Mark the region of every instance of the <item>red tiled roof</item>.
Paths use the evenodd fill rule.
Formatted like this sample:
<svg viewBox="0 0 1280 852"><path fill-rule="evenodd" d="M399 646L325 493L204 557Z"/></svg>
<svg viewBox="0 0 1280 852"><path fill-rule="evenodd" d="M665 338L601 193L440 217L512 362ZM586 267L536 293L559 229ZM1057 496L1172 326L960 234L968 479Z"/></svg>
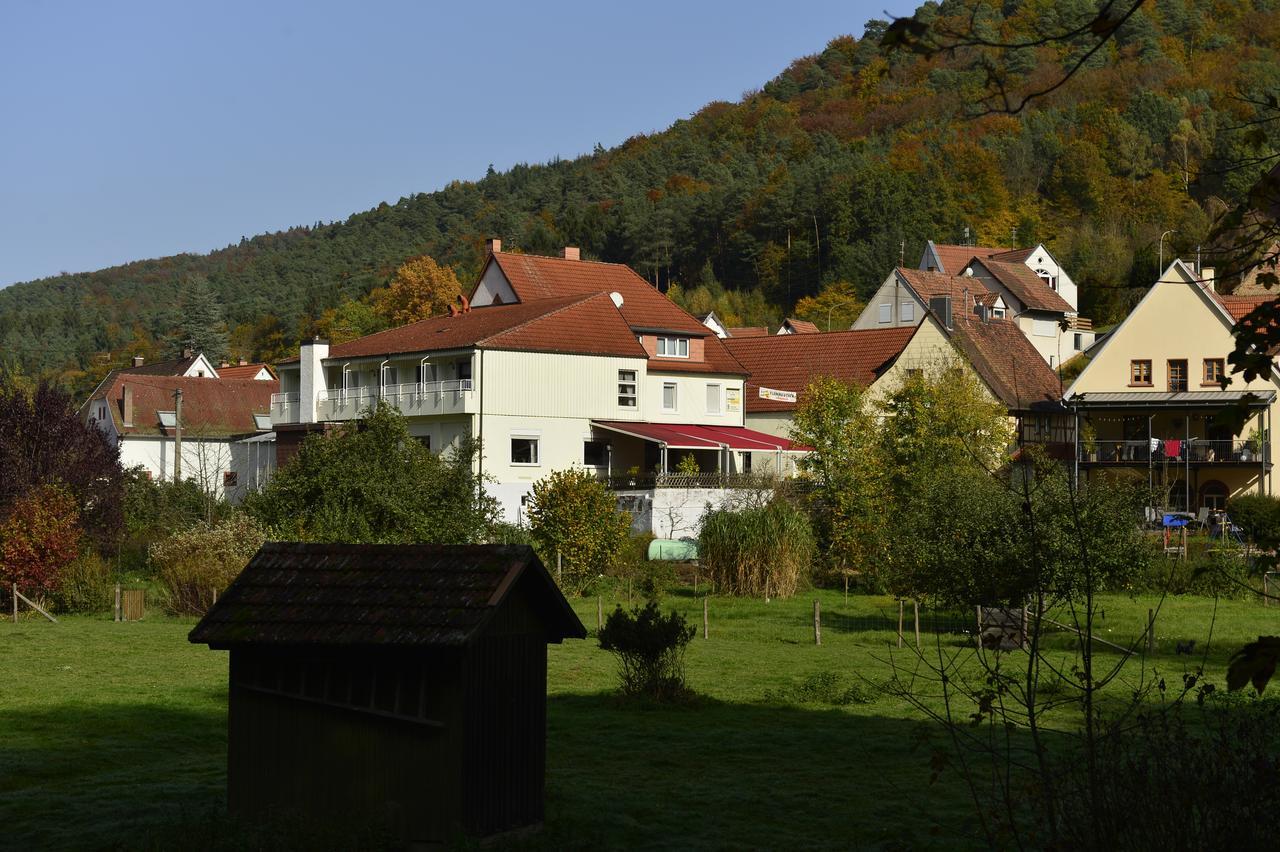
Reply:
<svg viewBox="0 0 1280 852"><path fill-rule="evenodd" d="M725 341L731 352L751 373L745 392L747 413L793 411L797 403L759 398L759 387L802 393L815 378L823 375L868 387L896 359L918 328L914 326L826 333L814 335L774 335L761 338L731 339Z"/></svg>
<svg viewBox="0 0 1280 852"><path fill-rule="evenodd" d="M726 445L733 450L758 451L793 450L799 446L788 440L744 427L654 423L627 421L593 421L594 425L613 431L664 444L673 449L718 449Z"/></svg>
<svg viewBox="0 0 1280 852"><path fill-rule="evenodd" d="M270 366L264 363L253 363L255 364L233 365L222 367L217 367L218 376L223 379L253 379L264 367L270 373L275 374Z"/></svg>
<svg viewBox="0 0 1280 852"><path fill-rule="evenodd" d="M984 267L1028 309L1064 313L1074 313L1074 309L1042 279L1022 263L1006 263L987 259L975 261Z"/></svg>
<svg viewBox="0 0 1280 852"><path fill-rule="evenodd" d="M998 319L983 321L971 316L957 316L949 335L961 352L992 391L1011 412L1056 406L1064 391L1057 375L1013 321Z"/></svg>
<svg viewBox="0 0 1280 852"><path fill-rule="evenodd" d="M107 399L109 413L118 432L128 435L170 436L173 430L160 425L158 411L174 411L174 390L183 390L183 434L189 438L222 437L259 431L253 414L269 414L271 395L279 390L278 380L218 379L206 377L158 376L114 371L103 383L90 399ZM133 390L133 426L125 426L123 417L125 384Z"/></svg>
<svg viewBox="0 0 1280 852"><path fill-rule="evenodd" d="M1024 263L1035 252L1037 247L1016 249L999 252L990 255L991 259L1001 262L1012 263Z"/></svg>
<svg viewBox="0 0 1280 852"><path fill-rule="evenodd" d="M598 355L612 355L641 358L648 356L607 293L598 293L479 341L482 348ZM487 310L482 307L471 312Z"/></svg>
<svg viewBox="0 0 1280 852"><path fill-rule="evenodd" d="M1280 295L1261 295L1239 296L1218 294L1210 289L1206 290L1225 308L1232 317L1237 322L1259 306L1276 300Z"/></svg>
<svg viewBox="0 0 1280 852"><path fill-rule="evenodd" d="M933 243L935 254L941 265L940 272L958 276L974 257L989 258L998 255L1007 254L1015 250L1002 247L983 247Z"/></svg>
<svg viewBox="0 0 1280 852"><path fill-rule="evenodd" d="M943 295L951 296L953 313L968 312L971 307L970 299L985 304L994 304L999 295L988 290L982 280L972 277L946 274L899 267L896 271L899 276L927 305L931 297Z"/></svg>
<svg viewBox="0 0 1280 852"><path fill-rule="evenodd" d="M767 327L731 327L726 329L726 332L730 338L747 338L768 336L769 332Z"/></svg>
<svg viewBox="0 0 1280 852"><path fill-rule="evenodd" d="M785 324L791 328L793 333L800 334L805 334L820 333L820 329L815 323L808 321L792 318L785 319Z"/></svg>
<svg viewBox="0 0 1280 852"><path fill-rule="evenodd" d="M181 376L192 366L198 356L192 356L187 358L154 362L134 367L121 368L120 372L136 375Z"/></svg>

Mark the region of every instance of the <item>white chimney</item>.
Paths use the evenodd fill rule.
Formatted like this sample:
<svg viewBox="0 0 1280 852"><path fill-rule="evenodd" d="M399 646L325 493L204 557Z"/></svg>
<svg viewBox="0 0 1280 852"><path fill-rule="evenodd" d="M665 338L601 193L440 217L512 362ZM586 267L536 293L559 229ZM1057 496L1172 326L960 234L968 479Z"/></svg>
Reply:
<svg viewBox="0 0 1280 852"><path fill-rule="evenodd" d="M1212 292L1216 291L1216 284L1215 275L1216 271L1214 267L1203 267L1200 272L1200 276L1204 287L1208 290Z"/></svg>
<svg viewBox="0 0 1280 852"><path fill-rule="evenodd" d="M122 406L122 422L125 427L132 427L134 424L134 408L133 389L130 385L124 384L122 392L123 397Z"/></svg>
<svg viewBox="0 0 1280 852"><path fill-rule="evenodd" d="M580 248L567 246L562 249L561 255L563 259L576 261L580 259Z"/></svg>
<svg viewBox="0 0 1280 852"><path fill-rule="evenodd" d="M132 365L134 368L143 366L145 360L143 355L135 355L132 359Z"/></svg>
<svg viewBox="0 0 1280 852"><path fill-rule="evenodd" d="M317 398L324 385L323 360L328 356L329 345L327 340L318 337L301 342L300 354L299 423L317 423Z"/></svg>
<svg viewBox="0 0 1280 852"><path fill-rule="evenodd" d="M488 238L486 241L486 255L500 253L502 249L502 243L501 239L495 238Z"/></svg>

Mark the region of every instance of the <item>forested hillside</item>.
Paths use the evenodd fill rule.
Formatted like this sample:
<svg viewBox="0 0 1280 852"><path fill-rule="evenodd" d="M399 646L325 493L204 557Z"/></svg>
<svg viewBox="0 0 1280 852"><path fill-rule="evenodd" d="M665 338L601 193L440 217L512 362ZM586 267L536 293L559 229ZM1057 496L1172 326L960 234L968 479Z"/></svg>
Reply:
<svg viewBox="0 0 1280 852"><path fill-rule="evenodd" d="M1274 0L1163 0L1145 5L1069 83L1016 114L977 114L973 106L989 74L961 50L924 57L879 46L887 23L872 20L861 37L839 37L736 103L715 102L669 128L575 160L525 166L409 196L338 222L258 236L204 256L183 255L21 284L0 290L0 361L30 373L52 373L76 388L132 349L155 348L178 324L174 306L185 279L203 275L224 304L235 355L276 358L328 310L385 284L404 260L425 253L452 267L465 283L478 271L485 236L500 236L507 248L541 254L578 244L585 256L628 263L663 289L679 282L684 298L732 305L738 313L783 315L801 298L837 284L866 297L901 258L914 265L926 239L1008 245L1046 241L1081 286L1083 312L1101 323L1116 319L1156 274L1158 237L1172 228L1174 251L1193 254L1218 210L1240 202L1262 168L1225 168L1280 150L1275 125L1251 123L1260 105L1280 90L1280 5ZM1096 13L1098 3L1041 1L983 7L978 23L1003 37L1066 29ZM1055 42L1010 53L1006 70L1027 80L1052 79L1080 55L1078 44ZM973 3L945 3L926 13L965 16Z"/></svg>

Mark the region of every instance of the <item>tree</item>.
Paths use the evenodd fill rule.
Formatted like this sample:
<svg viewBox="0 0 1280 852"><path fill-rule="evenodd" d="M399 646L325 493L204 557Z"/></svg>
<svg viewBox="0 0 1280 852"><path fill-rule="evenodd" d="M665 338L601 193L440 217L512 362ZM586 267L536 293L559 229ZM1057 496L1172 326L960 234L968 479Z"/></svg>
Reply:
<svg viewBox="0 0 1280 852"><path fill-rule="evenodd" d="M388 287L374 291L371 295L372 308L390 325L402 325L440 315L461 295L461 286L453 269L439 264L430 256L424 255L408 260L398 268L394 278Z"/></svg>
<svg viewBox="0 0 1280 852"><path fill-rule="evenodd" d="M30 597L44 597L58 588L62 572L78 555L81 535L76 497L67 488L57 485L45 484L32 489L11 504L0 526L0 577L8 590L15 583L20 591Z"/></svg>
<svg viewBox="0 0 1280 852"><path fill-rule="evenodd" d="M847 282L837 282L828 286L815 296L805 296L798 300L795 306L794 315L798 318L812 322L824 331L839 331L849 329L861 313L865 304L857 295L855 286Z"/></svg>
<svg viewBox="0 0 1280 852"><path fill-rule="evenodd" d="M110 446L101 430L81 418L68 395L42 380L30 393L0 372L0 478L0 516L6 514L15 502L39 486L58 486L66 489L75 500L79 519L86 536L100 549L116 544L121 529L123 480L118 447Z"/></svg>
<svg viewBox="0 0 1280 852"><path fill-rule="evenodd" d="M628 613L619 606L609 615L598 635L600 648L614 653L618 659L620 683L623 694L631 697L642 696L660 701L677 699L686 696L683 666L683 655L696 630L679 614L673 610L666 617L661 614L656 603L652 601Z"/></svg>
<svg viewBox="0 0 1280 852"><path fill-rule="evenodd" d="M557 554L561 555L562 573L560 581L564 589L581 593L598 575L611 573L625 551L629 538L630 518L619 510L612 495L593 475L582 469L572 468L553 472L534 484L527 511L532 539L546 564L554 566Z"/></svg>
<svg viewBox="0 0 1280 852"><path fill-rule="evenodd" d="M178 308L178 326L171 345L171 357L178 357L188 350L194 354L202 353L215 365L227 357L229 349L229 335L223 305L205 277L197 274L188 278L183 285Z"/></svg>
<svg viewBox="0 0 1280 852"><path fill-rule="evenodd" d="M348 300L335 307L325 311L315 325L316 334L325 339L332 345L337 345L386 329L389 321L366 300Z"/></svg>
<svg viewBox="0 0 1280 852"><path fill-rule="evenodd" d="M309 436L289 464L278 470L264 490L245 498L246 511L287 538L303 541L358 543L477 543L486 540L498 519L497 502L485 492L473 464L480 448L468 439L438 457L410 435L402 415L385 403L379 403L364 419L346 423L332 433Z"/></svg>

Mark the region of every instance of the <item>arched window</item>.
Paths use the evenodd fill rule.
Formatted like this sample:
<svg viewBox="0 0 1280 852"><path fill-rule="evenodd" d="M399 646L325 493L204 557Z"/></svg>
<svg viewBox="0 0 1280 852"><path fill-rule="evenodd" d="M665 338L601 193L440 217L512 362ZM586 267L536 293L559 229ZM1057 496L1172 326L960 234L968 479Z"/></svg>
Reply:
<svg viewBox="0 0 1280 852"><path fill-rule="evenodd" d="M1045 269L1037 268L1034 273L1047 283L1051 290L1057 291L1057 277Z"/></svg>
<svg viewBox="0 0 1280 852"><path fill-rule="evenodd" d="M1200 487L1200 506L1218 510L1224 509L1230 492L1223 482L1216 480L1209 480Z"/></svg>

